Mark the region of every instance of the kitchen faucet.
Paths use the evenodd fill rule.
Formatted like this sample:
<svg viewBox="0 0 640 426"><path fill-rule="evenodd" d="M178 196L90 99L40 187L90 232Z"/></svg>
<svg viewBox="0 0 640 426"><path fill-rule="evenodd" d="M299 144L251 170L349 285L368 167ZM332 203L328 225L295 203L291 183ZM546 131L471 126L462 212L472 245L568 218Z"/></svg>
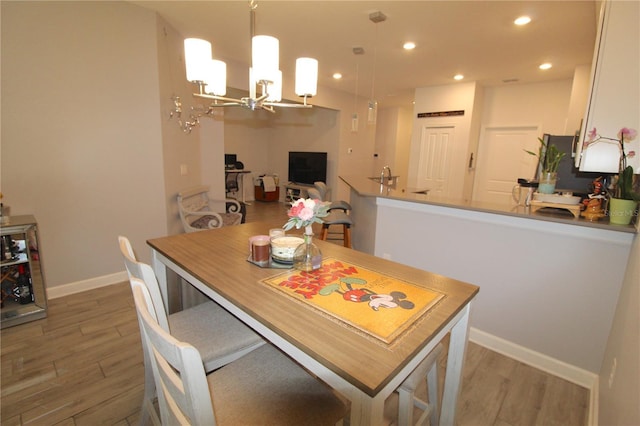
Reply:
<svg viewBox="0 0 640 426"><path fill-rule="evenodd" d="M391 170L389 166L384 166L381 172L380 181L380 183L383 183L384 181L385 170L389 171L388 172L388 182L391 183L392 183L393 180Z"/></svg>

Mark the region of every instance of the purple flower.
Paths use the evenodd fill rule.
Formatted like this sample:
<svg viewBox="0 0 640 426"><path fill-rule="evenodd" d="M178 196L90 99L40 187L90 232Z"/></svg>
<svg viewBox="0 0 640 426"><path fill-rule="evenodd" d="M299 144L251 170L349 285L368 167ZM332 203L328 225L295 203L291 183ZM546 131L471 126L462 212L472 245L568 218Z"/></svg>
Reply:
<svg viewBox="0 0 640 426"><path fill-rule="evenodd" d="M630 129L625 127L620 130L617 135L619 139L623 142L628 142L635 139L637 135L637 131L634 129Z"/></svg>

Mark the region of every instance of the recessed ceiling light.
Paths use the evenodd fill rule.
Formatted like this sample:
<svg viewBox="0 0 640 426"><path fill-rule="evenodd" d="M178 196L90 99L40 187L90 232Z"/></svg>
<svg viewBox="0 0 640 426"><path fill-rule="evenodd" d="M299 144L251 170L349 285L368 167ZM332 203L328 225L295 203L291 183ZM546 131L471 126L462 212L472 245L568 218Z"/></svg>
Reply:
<svg viewBox="0 0 640 426"><path fill-rule="evenodd" d="M464 75L460 74L458 74L453 77L455 81L456 80L460 80L464 79Z"/></svg>
<svg viewBox="0 0 640 426"><path fill-rule="evenodd" d="M539 66L539 69L543 70L547 70L553 67L551 63L544 63Z"/></svg>
<svg viewBox="0 0 640 426"><path fill-rule="evenodd" d="M518 18L513 22L517 25L525 25L531 22L531 18L527 16L522 16Z"/></svg>
<svg viewBox="0 0 640 426"><path fill-rule="evenodd" d="M333 78L337 80L341 79L342 78L342 74L338 72L337 72L333 74Z"/></svg>
<svg viewBox="0 0 640 426"><path fill-rule="evenodd" d="M404 49L407 50L411 50L415 48L416 46L417 45L413 42L405 42L403 46Z"/></svg>

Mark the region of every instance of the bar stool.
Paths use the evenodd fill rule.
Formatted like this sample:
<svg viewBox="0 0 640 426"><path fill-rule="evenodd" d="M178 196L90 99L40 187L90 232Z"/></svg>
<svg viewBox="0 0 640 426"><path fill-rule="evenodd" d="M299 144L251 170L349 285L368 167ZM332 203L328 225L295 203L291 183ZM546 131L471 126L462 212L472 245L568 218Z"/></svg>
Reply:
<svg viewBox="0 0 640 426"><path fill-rule="evenodd" d="M443 344L439 343L431 352L406 379L397 390L399 395L398 402L398 424L402 426L407 425L425 425L428 418L430 426L435 426L439 424L438 383L438 359L443 350ZM426 378L427 382L427 387L428 403L414 396L418 383ZM414 407L418 408L424 412L415 423L413 421Z"/></svg>
<svg viewBox="0 0 640 426"><path fill-rule="evenodd" d="M342 239L345 247L351 248L351 237L350 228L353 222L347 213L352 209L350 204L345 201L341 200L331 202L328 211L329 211L329 215L323 218L323 224L320 239L323 240L338 240ZM327 190L323 182L315 182L316 187L307 189L308 196L313 199L324 200L323 193L321 193L319 189L324 185L324 193L326 196ZM333 225L342 225L343 229L342 233L334 232L329 232L329 227ZM329 238L329 234L334 235L341 234L342 238Z"/></svg>
<svg viewBox="0 0 640 426"><path fill-rule="evenodd" d="M350 229L353 224L353 222L350 217L345 211L332 209L329 213L329 215L323 218L322 230L320 240L336 240L343 239L343 243L344 247L351 248L351 234ZM331 225L342 225L343 228L342 233L336 232L328 232ZM330 235L335 235L340 233L343 237L341 238L330 237Z"/></svg>

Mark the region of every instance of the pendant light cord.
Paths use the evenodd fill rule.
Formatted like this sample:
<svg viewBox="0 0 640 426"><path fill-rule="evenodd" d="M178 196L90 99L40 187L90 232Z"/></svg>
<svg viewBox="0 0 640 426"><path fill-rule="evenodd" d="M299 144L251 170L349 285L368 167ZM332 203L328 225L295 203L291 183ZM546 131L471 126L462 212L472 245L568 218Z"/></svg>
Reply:
<svg viewBox="0 0 640 426"><path fill-rule="evenodd" d="M357 102L358 96L359 76L359 60L356 60L356 69L355 88L354 107L354 112L358 113L357 112Z"/></svg>
<svg viewBox="0 0 640 426"><path fill-rule="evenodd" d="M256 0L250 0L249 2L250 16L250 38L249 42L251 47L252 40L255 35L255 11L258 6Z"/></svg>
<svg viewBox="0 0 640 426"><path fill-rule="evenodd" d="M374 49L373 68L372 84L371 88L371 100L375 100L375 84L376 70L377 58L378 36L378 25L376 22L375 27L376 29L375 32Z"/></svg>

